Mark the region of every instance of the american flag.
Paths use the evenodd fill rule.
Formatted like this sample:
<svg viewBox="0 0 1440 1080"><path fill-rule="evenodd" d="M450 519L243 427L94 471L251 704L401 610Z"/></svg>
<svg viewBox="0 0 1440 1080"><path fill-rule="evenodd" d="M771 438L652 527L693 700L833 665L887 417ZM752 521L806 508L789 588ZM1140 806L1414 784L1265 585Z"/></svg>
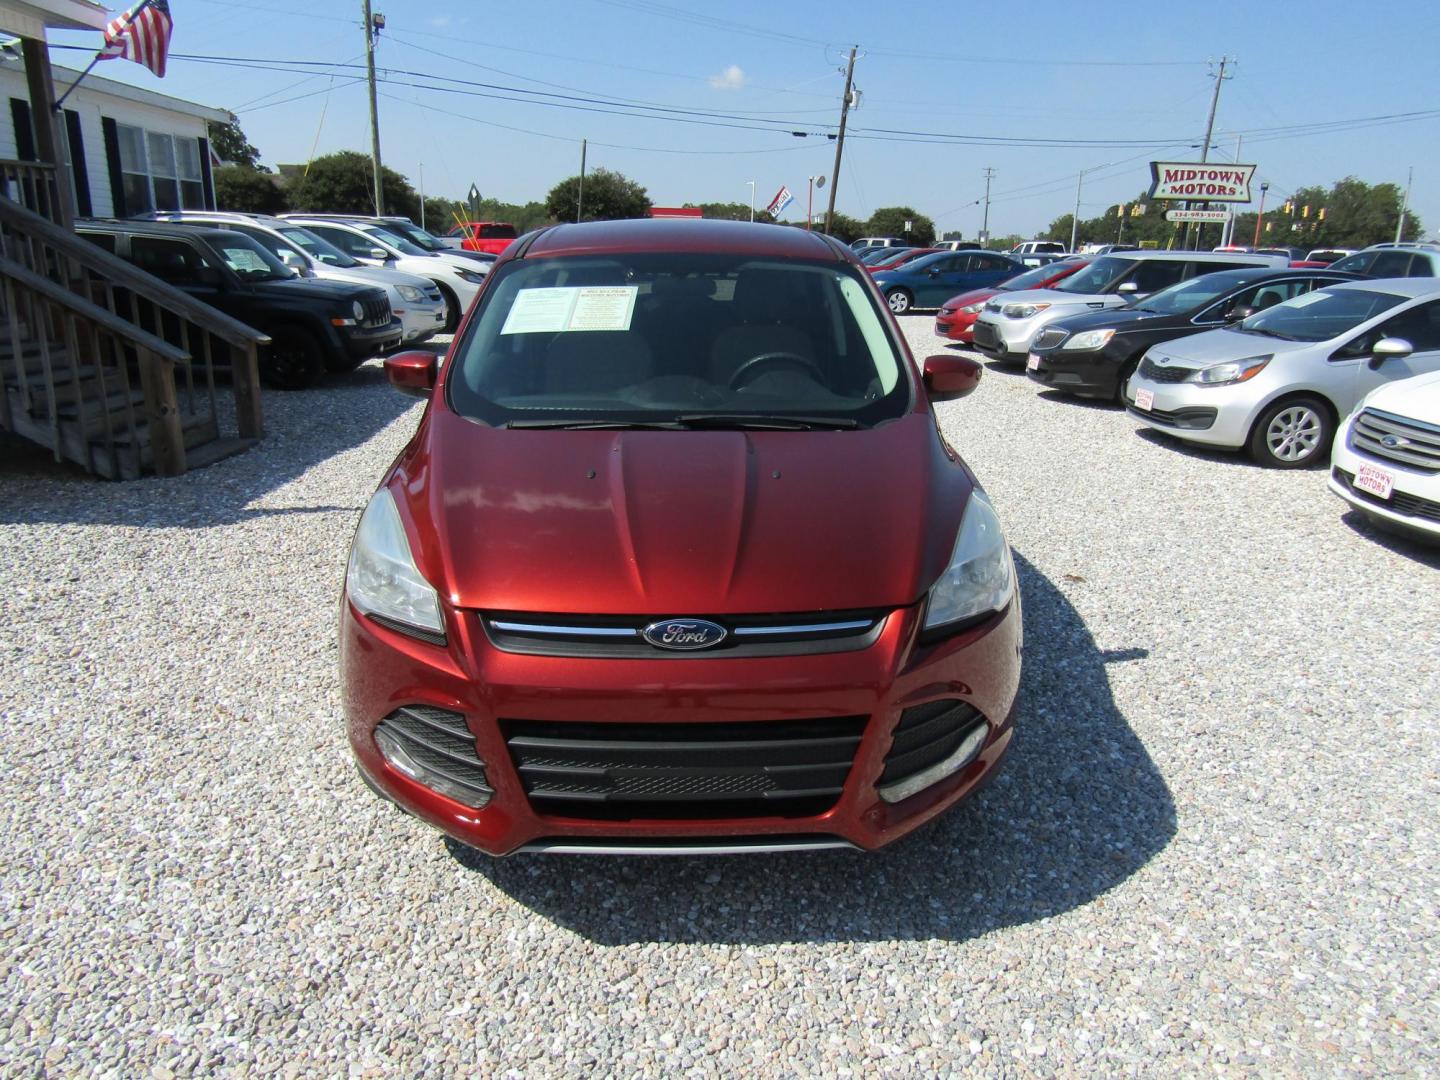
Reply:
<svg viewBox="0 0 1440 1080"><path fill-rule="evenodd" d="M111 21L105 31L104 44L96 59L126 58L144 65L158 77L164 78L168 50L173 24L167 0L143 0L126 13Z"/></svg>

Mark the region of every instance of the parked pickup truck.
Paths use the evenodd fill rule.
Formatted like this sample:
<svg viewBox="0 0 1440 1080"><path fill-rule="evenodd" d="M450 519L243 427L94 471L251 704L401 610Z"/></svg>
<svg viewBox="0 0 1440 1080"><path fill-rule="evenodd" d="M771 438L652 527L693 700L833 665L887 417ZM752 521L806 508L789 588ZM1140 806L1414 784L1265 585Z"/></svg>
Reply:
<svg viewBox="0 0 1440 1080"><path fill-rule="evenodd" d="M259 357L261 379L279 389L303 389L317 384L327 371L345 371L400 343L402 324L393 314L385 291L377 287L301 278L251 237L226 229L182 226L146 221L80 220L76 225L76 233L209 305L269 335L273 342ZM145 329L165 337L164 326L146 325L143 304L138 319Z"/></svg>
<svg viewBox="0 0 1440 1080"><path fill-rule="evenodd" d="M461 247L466 250L500 255L517 236L516 228L509 223L493 222L467 221L459 223L446 234L449 238L461 238Z"/></svg>

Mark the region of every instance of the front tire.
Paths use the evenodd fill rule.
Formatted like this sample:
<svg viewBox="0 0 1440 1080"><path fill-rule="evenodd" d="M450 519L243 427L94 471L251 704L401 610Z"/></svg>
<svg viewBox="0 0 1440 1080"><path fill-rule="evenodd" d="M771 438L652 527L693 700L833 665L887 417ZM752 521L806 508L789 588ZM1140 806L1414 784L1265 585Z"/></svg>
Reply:
<svg viewBox="0 0 1440 1080"><path fill-rule="evenodd" d="M913 305L913 296L907 289L899 288L886 294L886 299L892 313L898 316L908 313Z"/></svg>
<svg viewBox="0 0 1440 1080"><path fill-rule="evenodd" d="M440 333L453 334L458 327L460 319L463 313L456 295L447 285L435 279L434 283L439 289L447 307L446 321Z"/></svg>
<svg viewBox="0 0 1440 1080"><path fill-rule="evenodd" d="M327 352L313 333L301 326L281 326L271 332L271 343L259 366L262 382L279 390L301 390L311 388L320 382L326 371Z"/></svg>
<svg viewBox="0 0 1440 1080"><path fill-rule="evenodd" d="M1327 460L1334 433L1334 423L1324 402L1315 397L1300 397L1283 400L1272 405L1264 411L1253 427L1248 442L1249 455L1260 465L1273 468L1292 469L1309 467L1318 462Z"/></svg>
<svg viewBox="0 0 1440 1080"><path fill-rule="evenodd" d="M1112 401L1122 406L1125 404L1125 387L1129 380L1135 373L1138 367L1139 359L1133 358L1121 366Z"/></svg>

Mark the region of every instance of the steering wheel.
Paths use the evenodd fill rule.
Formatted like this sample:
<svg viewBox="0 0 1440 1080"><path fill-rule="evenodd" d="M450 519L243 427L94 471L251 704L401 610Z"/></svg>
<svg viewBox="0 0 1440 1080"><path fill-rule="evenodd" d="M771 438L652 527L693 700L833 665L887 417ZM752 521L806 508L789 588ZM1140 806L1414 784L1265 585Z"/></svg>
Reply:
<svg viewBox="0 0 1440 1080"><path fill-rule="evenodd" d="M740 365L732 375L729 381L729 388L734 390L751 381L751 374L755 369L768 366L785 365L792 367L811 377L816 382L824 386L825 379L823 374L813 361L796 353L785 351L770 351L751 357Z"/></svg>

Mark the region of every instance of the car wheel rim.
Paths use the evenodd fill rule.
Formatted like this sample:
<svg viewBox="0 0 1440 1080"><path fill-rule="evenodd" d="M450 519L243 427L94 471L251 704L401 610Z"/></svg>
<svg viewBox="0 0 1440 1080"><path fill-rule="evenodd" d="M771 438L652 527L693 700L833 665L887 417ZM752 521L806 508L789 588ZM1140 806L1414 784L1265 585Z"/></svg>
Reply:
<svg viewBox="0 0 1440 1080"><path fill-rule="evenodd" d="M908 310L909 304L908 298L902 293L892 293L889 298L889 305L893 313L897 314L901 314Z"/></svg>
<svg viewBox="0 0 1440 1080"><path fill-rule="evenodd" d="M1319 443L1321 428L1320 418L1313 409L1302 406L1294 406L1280 411L1272 420L1267 430L1266 439L1269 452L1277 459L1290 462L1302 460L1314 453Z"/></svg>

